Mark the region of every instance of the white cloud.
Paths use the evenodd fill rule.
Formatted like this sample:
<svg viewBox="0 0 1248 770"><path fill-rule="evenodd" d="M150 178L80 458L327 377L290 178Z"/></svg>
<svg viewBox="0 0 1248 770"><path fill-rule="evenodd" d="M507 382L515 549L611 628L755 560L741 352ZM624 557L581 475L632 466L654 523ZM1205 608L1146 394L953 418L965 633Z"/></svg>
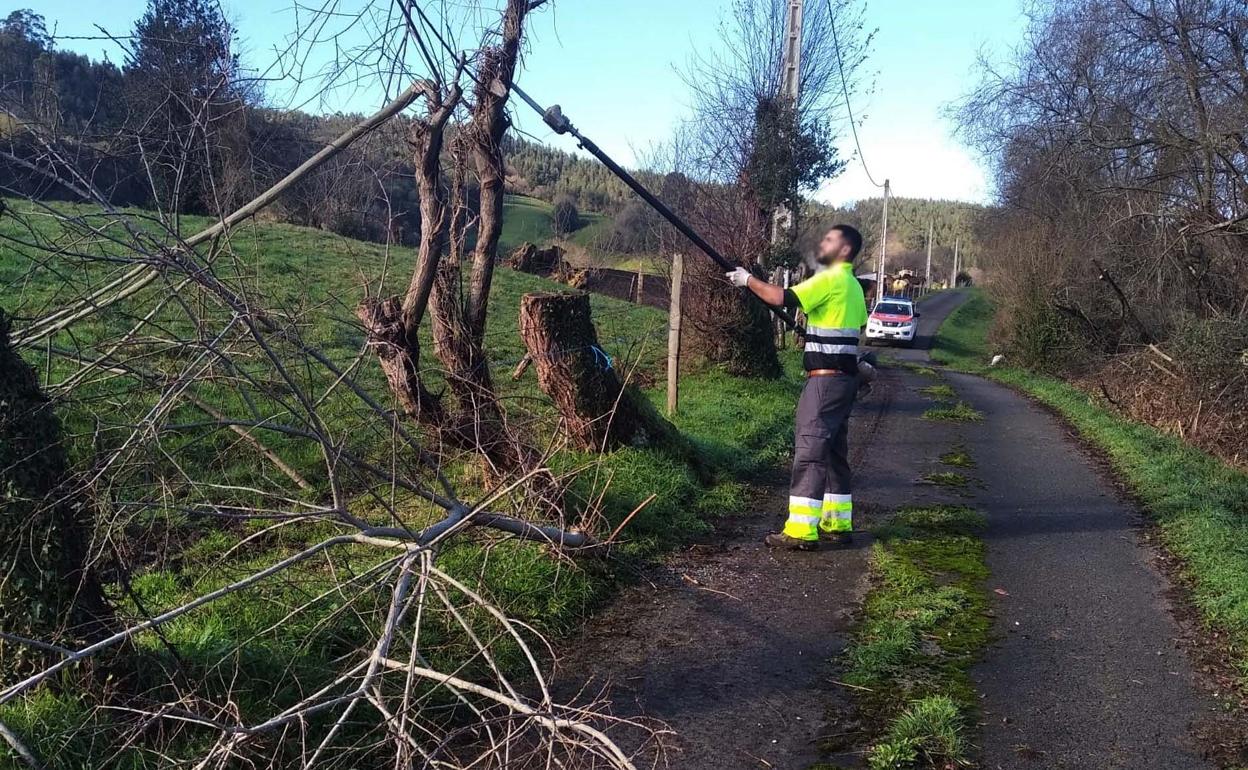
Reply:
<svg viewBox="0 0 1248 770"><path fill-rule="evenodd" d="M947 136L933 132L912 132L882 134L866 149L872 177L881 184L886 178L890 180L893 195L900 197L938 198L986 202L989 194L989 184L983 168L969 150ZM855 157L842 175L823 186L815 197L821 201L831 204L842 205L856 200L881 196L881 190L870 182L860 160ZM852 139L848 148L841 147L842 157L852 154Z"/></svg>

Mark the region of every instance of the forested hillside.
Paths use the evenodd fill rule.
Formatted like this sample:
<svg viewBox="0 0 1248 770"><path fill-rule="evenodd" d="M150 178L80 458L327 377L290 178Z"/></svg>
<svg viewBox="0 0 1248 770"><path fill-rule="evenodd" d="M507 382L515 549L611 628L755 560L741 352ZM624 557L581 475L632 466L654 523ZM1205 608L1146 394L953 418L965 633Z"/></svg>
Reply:
<svg viewBox="0 0 1248 770"><path fill-rule="evenodd" d="M571 197L582 210L614 214L635 199L627 187L598 161L534 142L510 136L505 140L504 149L509 173L507 184L513 192L552 201L561 194Z"/></svg>
<svg viewBox="0 0 1248 770"><path fill-rule="evenodd" d="M932 234L932 261L933 281L948 280L952 271L955 245L959 252L959 263L963 271L980 266L981 249L976 234L976 226L987 210L984 206L958 201L909 198L890 198L888 228L887 269L907 268L922 272L926 266L926 253L930 227ZM811 249L825 227L837 222L846 222L859 228L864 234L864 260L872 267L878 253L883 221L883 198L869 198L839 209L812 203L808 214L808 225L804 240L805 247Z"/></svg>

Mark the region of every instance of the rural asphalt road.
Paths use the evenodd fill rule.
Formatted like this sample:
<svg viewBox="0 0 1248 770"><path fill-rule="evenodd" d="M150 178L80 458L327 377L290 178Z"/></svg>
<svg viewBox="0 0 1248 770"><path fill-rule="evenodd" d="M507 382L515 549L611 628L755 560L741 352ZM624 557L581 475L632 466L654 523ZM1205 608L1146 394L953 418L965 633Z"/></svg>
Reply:
<svg viewBox="0 0 1248 770"><path fill-rule="evenodd" d="M668 766L691 770L720 770L730 768L802 768L830 758L818 747L853 727L827 721L828 714L850 711L851 692L835 683L834 658L843 648L866 586L869 538L863 536L852 550L799 553L772 553L761 542L764 535L781 527L787 506L787 478L776 477L756 510L727 514L703 543L670 558L641 584L626 590L562 647L557 681L564 683L563 696L592 694L609 701L615 716L657 718L674 733L663 741ZM926 403L914 387L903 387L901 369L885 369L873 394L858 405L851 422L851 451L855 467L856 528L870 527L873 512L934 494L932 487L918 484L917 466L935 456L941 426L917 421ZM962 298L955 295L936 295L924 305L919 335L926 340ZM640 748L641 732L619 728L610 732L619 742L642 753L637 766L649 766L659 753L654 744ZM837 761L854 762L849 753Z"/></svg>
<svg viewBox="0 0 1248 770"><path fill-rule="evenodd" d="M1004 386L966 375L945 375L963 399L985 414L984 422L951 424L920 419L932 401L919 391L933 381L902 367L884 367L874 393L856 408L850 435L855 467L856 528L870 527L881 515L904 505L952 502L974 505L988 515L987 548L998 640L972 673L983 697L982 759L984 768L1115 768L1183 770L1208 767L1191 735L1214 706L1202 692L1178 640L1182 633L1167 604L1167 585L1139 536L1140 518L1058 420ZM863 767L862 747L853 745L852 693L836 682L836 663L867 585L867 536L851 550L810 553L771 553L759 541L784 519L786 480L778 478L756 510L727 516L705 542L674 556L592 619L579 634L561 646L557 694L608 701L615 716L657 719L669 730L661 750L638 731L621 726L610 733L646 766L663 755L669 766L694 770L730 768L805 768L820 761ZM942 469L938 457L960 443L980 464L971 474L983 485L972 495L921 482L923 474ZM934 295L924 303L916 348L889 350L892 357L921 363L939 323L966 298L957 292Z"/></svg>
<svg viewBox="0 0 1248 770"><path fill-rule="evenodd" d="M985 513L989 521L985 535L997 641L972 673L983 700L982 759L985 770L1024 768L1167 770L1211 768L1196 738L1216 722L1216 706L1198 682L1180 640L1185 636L1170 607L1168 581L1156 565L1152 548L1140 540L1144 517L1120 492L1099 461L1092 457L1059 419L1009 388L975 376L947 372L946 380L968 404L984 414L983 422L950 427L951 439L965 446L980 467L971 474L982 484L967 502ZM927 344L920 344L898 357L925 361Z"/></svg>
<svg viewBox="0 0 1248 770"><path fill-rule="evenodd" d="M1156 565L1151 547L1141 541L1142 517L1059 420L1011 390L974 376L948 376L960 396L985 415L985 422L965 429L967 450L981 462L977 475L984 486L972 503L988 514L986 541L999 640L972 673L983 698L983 751L985 768L1077 768L1182 770L1215 766L1203 758L1195 736L1215 713L1215 705L1198 684L1181 640L1183 633L1170 608L1167 580Z"/></svg>

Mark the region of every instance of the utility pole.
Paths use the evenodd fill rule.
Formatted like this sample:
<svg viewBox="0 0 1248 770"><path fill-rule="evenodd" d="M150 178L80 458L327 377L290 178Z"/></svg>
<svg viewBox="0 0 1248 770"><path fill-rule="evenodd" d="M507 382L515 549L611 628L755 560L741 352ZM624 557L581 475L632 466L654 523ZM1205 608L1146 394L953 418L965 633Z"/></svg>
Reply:
<svg viewBox="0 0 1248 770"><path fill-rule="evenodd" d="M877 279L876 304L884 297L885 286L886 251L888 232L888 221L890 190L890 182L887 178L884 183L884 191L882 225L882 234L879 257L877 263Z"/></svg>
<svg viewBox="0 0 1248 770"><path fill-rule="evenodd" d="M673 257L671 280L671 290L669 312L669 328L667 374L667 414L670 419L676 413L678 406L679 366L682 318L681 299L683 276L683 255L678 251Z"/></svg>
<svg viewBox="0 0 1248 770"><path fill-rule="evenodd" d="M783 45L782 79L780 97L796 113L800 92L801 55L804 0L789 0ZM794 212L790 211L786 205L780 203L772 214L772 224L771 241L773 245L780 243L787 238L794 225Z"/></svg>
<svg viewBox="0 0 1248 770"><path fill-rule="evenodd" d="M783 96L790 100L795 107L800 93L800 80L803 10L804 0L789 0L789 6L786 25L786 33L782 91Z"/></svg>
<svg viewBox="0 0 1248 770"><path fill-rule="evenodd" d="M927 242L926 266L925 271L924 289L929 291L931 278L931 266L932 250L934 231L934 218L929 220L929 232Z"/></svg>
<svg viewBox="0 0 1248 770"><path fill-rule="evenodd" d="M957 288L957 281L959 270L960 244L960 237L955 239L955 248L953 272L951 283L951 288Z"/></svg>

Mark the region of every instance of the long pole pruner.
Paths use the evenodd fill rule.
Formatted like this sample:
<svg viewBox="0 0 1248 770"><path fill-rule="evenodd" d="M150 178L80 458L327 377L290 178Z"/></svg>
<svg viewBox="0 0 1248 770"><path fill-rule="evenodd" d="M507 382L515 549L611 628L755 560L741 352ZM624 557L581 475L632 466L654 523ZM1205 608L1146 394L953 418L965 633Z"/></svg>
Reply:
<svg viewBox="0 0 1248 770"><path fill-rule="evenodd" d="M562 112L558 104L545 109L517 85L513 83L510 89L543 118L547 126L560 135L568 134L575 138L581 147L595 157L674 227L725 271L731 271L736 267L700 236L692 227L673 212L656 196L642 184L629 172L617 163L592 141L579 132ZM790 329L800 330L795 320L785 309L763 304Z"/></svg>

